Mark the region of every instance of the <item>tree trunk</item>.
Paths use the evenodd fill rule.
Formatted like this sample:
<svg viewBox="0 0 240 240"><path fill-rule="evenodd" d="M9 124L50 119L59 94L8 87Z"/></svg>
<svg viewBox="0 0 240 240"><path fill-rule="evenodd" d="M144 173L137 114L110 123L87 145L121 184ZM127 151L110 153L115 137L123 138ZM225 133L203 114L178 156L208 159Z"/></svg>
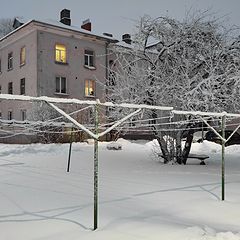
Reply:
<svg viewBox="0 0 240 240"><path fill-rule="evenodd" d="M157 136L157 140L161 149L162 153L162 157L164 158L164 163L168 163L171 159L171 157L168 150L166 141L164 140L162 136Z"/></svg>
<svg viewBox="0 0 240 240"><path fill-rule="evenodd" d="M177 131L176 142L176 160L178 164L182 164L182 148L181 144L182 140L181 135L181 131L179 131L178 133Z"/></svg>
<svg viewBox="0 0 240 240"><path fill-rule="evenodd" d="M189 130L189 132L188 132L186 140L184 149L182 155L182 163L185 164L186 164L188 156L190 152L193 139L194 131L195 130Z"/></svg>

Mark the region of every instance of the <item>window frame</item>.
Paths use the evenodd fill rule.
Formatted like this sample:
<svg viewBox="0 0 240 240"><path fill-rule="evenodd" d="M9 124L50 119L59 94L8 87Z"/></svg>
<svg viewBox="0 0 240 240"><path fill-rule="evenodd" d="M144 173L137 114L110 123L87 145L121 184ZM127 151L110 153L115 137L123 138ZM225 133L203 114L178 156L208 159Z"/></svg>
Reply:
<svg viewBox="0 0 240 240"><path fill-rule="evenodd" d="M87 97L96 97L96 81L91 79L85 79L84 86L84 96ZM93 88L93 94L90 94L91 88ZM93 83L92 86L90 86L91 84L89 83Z"/></svg>
<svg viewBox="0 0 240 240"><path fill-rule="evenodd" d="M56 76L55 79L55 94L61 94L68 95L67 90L67 78L63 76ZM62 92L62 80L65 79L65 92ZM59 93L57 90L57 79L59 79Z"/></svg>
<svg viewBox="0 0 240 240"><path fill-rule="evenodd" d="M7 115L7 119L9 120L13 120L13 110L11 109L9 109Z"/></svg>
<svg viewBox="0 0 240 240"><path fill-rule="evenodd" d="M12 51L8 53L8 71L12 70L13 68L13 51Z"/></svg>
<svg viewBox="0 0 240 240"><path fill-rule="evenodd" d="M26 93L26 82L25 78L21 78L23 79L20 79L20 95L25 95ZM25 91L22 91L23 90Z"/></svg>
<svg viewBox="0 0 240 240"><path fill-rule="evenodd" d="M55 63L63 64L67 64L67 48L65 44L56 43L55 46ZM57 49L57 46L62 46L66 49L65 50ZM64 58L64 52L65 54L65 61ZM57 51L59 55L58 57L57 55ZM62 59L64 60L61 60Z"/></svg>
<svg viewBox="0 0 240 240"><path fill-rule="evenodd" d="M13 94L13 82L8 82L8 94Z"/></svg>
<svg viewBox="0 0 240 240"><path fill-rule="evenodd" d="M27 110L25 109L21 109L20 112L21 117L21 121L25 121L27 118Z"/></svg>
<svg viewBox="0 0 240 240"><path fill-rule="evenodd" d="M84 67L86 67L86 68L95 70L96 69L95 64L95 51L94 51L90 49L85 49L84 52ZM88 53L90 52L93 54Z"/></svg>
<svg viewBox="0 0 240 240"><path fill-rule="evenodd" d="M21 47L20 52L20 67L25 65L26 63L26 46L22 46L24 47Z"/></svg>

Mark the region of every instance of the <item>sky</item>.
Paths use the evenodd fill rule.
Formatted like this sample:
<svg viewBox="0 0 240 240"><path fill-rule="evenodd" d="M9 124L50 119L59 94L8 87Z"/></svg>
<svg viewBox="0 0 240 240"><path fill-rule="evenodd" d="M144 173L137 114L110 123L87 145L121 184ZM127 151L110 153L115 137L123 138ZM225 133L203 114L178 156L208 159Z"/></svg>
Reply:
<svg viewBox="0 0 240 240"><path fill-rule="evenodd" d="M225 16L228 20L230 25L240 25L240 16L239 12L240 8L240 0L116 0L40 0L0 0L0 18L12 18L16 16L20 16L29 19L48 19L59 20L59 14L62 9L66 8L71 10L72 25L80 27L83 21L89 18L92 23L92 28L94 32L101 33L105 32L112 33L116 38L120 38L123 33L133 33L136 22L140 17L146 14L155 17L166 15L182 20L189 9L193 11L210 9L210 11L215 13L218 17Z"/></svg>

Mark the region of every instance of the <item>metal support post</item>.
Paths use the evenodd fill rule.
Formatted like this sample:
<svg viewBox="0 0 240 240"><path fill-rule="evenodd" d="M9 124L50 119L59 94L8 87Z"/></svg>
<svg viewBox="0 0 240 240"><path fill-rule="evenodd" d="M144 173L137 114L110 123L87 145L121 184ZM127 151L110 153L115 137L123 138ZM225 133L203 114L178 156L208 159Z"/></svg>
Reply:
<svg viewBox="0 0 240 240"><path fill-rule="evenodd" d="M69 153L68 157L68 161L67 172L71 171L70 170L70 164L71 158L72 144L72 138L73 126L71 130L70 140Z"/></svg>
<svg viewBox="0 0 240 240"><path fill-rule="evenodd" d="M96 139L94 139L94 230L96 230L98 226L98 138ZM98 113L98 109L99 107L97 103L95 106L95 134L97 137L98 133L99 117Z"/></svg>
<svg viewBox="0 0 240 240"><path fill-rule="evenodd" d="M223 139L225 139L225 131L226 120L226 116L224 116L226 115L222 116L222 138L223 138L222 140L222 201L226 200L225 199L225 140L224 141Z"/></svg>

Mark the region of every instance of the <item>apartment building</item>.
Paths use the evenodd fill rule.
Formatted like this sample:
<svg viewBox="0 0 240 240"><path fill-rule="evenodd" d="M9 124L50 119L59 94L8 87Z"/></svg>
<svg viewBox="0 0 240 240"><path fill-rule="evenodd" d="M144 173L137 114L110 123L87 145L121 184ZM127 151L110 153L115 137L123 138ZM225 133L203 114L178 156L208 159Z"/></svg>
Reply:
<svg viewBox="0 0 240 240"><path fill-rule="evenodd" d="M98 98L104 100L105 94L104 86L108 73L107 67L109 62L108 55L108 46L117 42L110 34L98 34L92 31L92 26L90 20L85 20L81 27L75 27L71 25L70 11L64 8L61 12L59 21L54 21L30 20L25 22L21 19L16 18L14 22L15 30L0 40L0 92L6 94L12 94L34 96L42 96L83 99L93 99ZM2 119L8 119L25 120L31 108L30 104L25 102L0 101L0 115Z"/></svg>

